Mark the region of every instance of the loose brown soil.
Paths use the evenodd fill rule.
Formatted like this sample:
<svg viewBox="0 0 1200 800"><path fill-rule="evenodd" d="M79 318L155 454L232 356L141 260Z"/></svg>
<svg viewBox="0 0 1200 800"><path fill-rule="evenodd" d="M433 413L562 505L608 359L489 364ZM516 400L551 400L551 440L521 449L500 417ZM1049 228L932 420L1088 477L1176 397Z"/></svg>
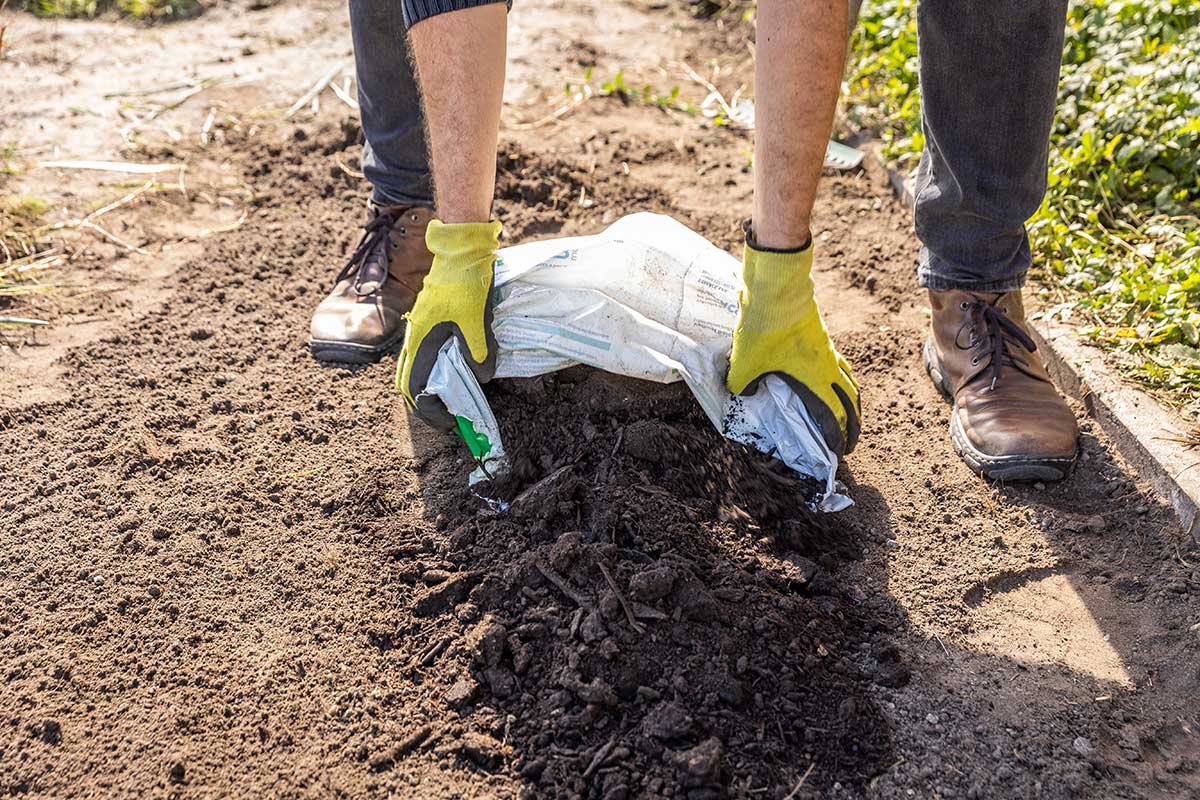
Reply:
<svg viewBox="0 0 1200 800"><path fill-rule="evenodd" d="M840 474L858 505L833 517L806 511L812 485L715 434L682 386L654 386L581 369L488 387L518 468L508 485L482 489L512 502L502 513L465 487L471 463L460 443L410 421L391 386L392 362L358 369L322 368L304 349L308 317L355 237L365 186L342 166L358 164L358 133L340 111L303 124L227 131L215 154L253 189L245 225L204 239L151 283L132 278L125 291L153 293L117 328L62 346L50 370L0 397L0 795L51 797L775 798L826 797L1187 797L1200 790L1197 720L1200 582L1191 541L1085 417L1081 470L1059 486L992 486L978 480L950 452L946 406L922 372L918 353L927 319L912 273L917 245L877 171L827 176L817 212L819 290L835 336L864 384L863 442ZM731 249L748 206L747 136L612 97L590 101L555 125L504 134L496 208L509 240L593 232L626 212L664 210ZM668 8L635 11L679 32L691 62L732 52L737 35ZM555 59L571 70L579 53L610 67L570 4Z"/></svg>

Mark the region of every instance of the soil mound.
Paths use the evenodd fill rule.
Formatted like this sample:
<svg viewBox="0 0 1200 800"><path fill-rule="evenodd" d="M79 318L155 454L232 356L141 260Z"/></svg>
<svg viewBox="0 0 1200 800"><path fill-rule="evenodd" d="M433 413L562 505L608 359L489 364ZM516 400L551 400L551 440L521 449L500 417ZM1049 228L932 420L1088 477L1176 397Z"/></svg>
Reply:
<svg viewBox="0 0 1200 800"><path fill-rule="evenodd" d="M849 555L853 544L829 519L806 509L816 487L771 458L719 437L683 385L659 386L578 368L530 380L497 382L487 388L515 466L505 485L483 488L506 495L512 505L501 514L447 485L434 494L457 501L440 508L448 535L439 550L444 565L411 600L416 622L396 635L405 639L433 621L450 654L427 677L445 685L443 730L465 727L450 745L481 769L511 768L540 796L717 798L734 786L795 785L803 768L815 760L826 766L821 780L859 786L887 761L888 728L861 684L870 680L844 655L860 649L873 627L856 609L863 598L844 597L826 569Z"/></svg>

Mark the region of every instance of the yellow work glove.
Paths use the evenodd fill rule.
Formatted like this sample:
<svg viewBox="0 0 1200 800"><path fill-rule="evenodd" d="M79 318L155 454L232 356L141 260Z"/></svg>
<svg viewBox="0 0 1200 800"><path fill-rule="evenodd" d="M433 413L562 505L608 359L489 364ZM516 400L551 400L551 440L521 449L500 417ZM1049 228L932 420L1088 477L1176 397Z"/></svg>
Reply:
<svg viewBox="0 0 1200 800"><path fill-rule="evenodd" d="M816 423L821 427L827 445L840 456L852 451L858 439L861 411L858 386L845 359L835 349L823 322L814 295L814 286L811 276L813 248L811 242L800 251L775 251L756 249L747 230L743 270L743 288L739 295L739 315L733 338L727 385L732 394L753 395L761 379L770 374L780 375L797 394Z"/></svg>
<svg viewBox="0 0 1200 800"><path fill-rule="evenodd" d="M435 397L418 398L425 387L442 345L454 337L458 338L464 355L480 383L487 382L495 373L496 343L491 329L492 319L491 292L493 287L495 254L501 229L500 222L447 224L435 219L426 226L426 245L435 258L412 310L406 315L407 325L397 371L397 387L418 416L434 427L452 428L456 421Z"/></svg>

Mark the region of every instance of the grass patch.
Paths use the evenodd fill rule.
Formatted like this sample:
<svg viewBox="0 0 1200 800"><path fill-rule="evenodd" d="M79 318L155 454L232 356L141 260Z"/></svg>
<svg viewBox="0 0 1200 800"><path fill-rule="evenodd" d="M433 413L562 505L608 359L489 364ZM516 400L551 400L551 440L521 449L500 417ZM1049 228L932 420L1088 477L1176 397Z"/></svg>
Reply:
<svg viewBox="0 0 1200 800"><path fill-rule="evenodd" d="M63 18L71 18L80 17L91 18L112 10L132 19L145 21L175 19L190 17L202 10L199 0L25 0L24 8L37 16Z"/></svg>
<svg viewBox="0 0 1200 800"><path fill-rule="evenodd" d="M37 196L14 194L0 197L0 327L6 328L44 325L45 321L29 318L28 309L22 307L21 298L53 291L56 287L41 281L42 275L63 261L62 254L40 235L39 226L40 220L53 204ZM0 333L0 343L8 342Z"/></svg>
<svg viewBox="0 0 1200 800"><path fill-rule="evenodd" d="M0 175L12 175L21 172L21 168L16 162L20 148L18 144L10 140L6 142L0 143Z"/></svg>
<svg viewBox="0 0 1200 800"><path fill-rule="evenodd" d="M11 195L4 197L0 197L0 212L30 222L35 221L41 217L50 209L52 204L48 201L38 197L26 195Z"/></svg>
<svg viewBox="0 0 1200 800"><path fill-rule="evenodd" d="M1114 2L1079 0L1070 7L1046 200L1029 224L1038 278L1063 288L1087 322L1081 330L1094 341L1117 352L1122 371L1200 415L1200 160L1195 153L1200 141L1200 0L1149 0ZM848 80L851 120L880 132L887 156L903 166L913 166L924 143L920 125L915 8L913 0L884 0L866 5L854 41Z"/></svg>

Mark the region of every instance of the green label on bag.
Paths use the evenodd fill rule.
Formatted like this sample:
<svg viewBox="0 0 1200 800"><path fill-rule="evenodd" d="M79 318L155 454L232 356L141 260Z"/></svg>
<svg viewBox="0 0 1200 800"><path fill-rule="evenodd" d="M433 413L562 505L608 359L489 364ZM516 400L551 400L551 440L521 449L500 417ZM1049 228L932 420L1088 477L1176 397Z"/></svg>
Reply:
<svg viewBox="0 0 1200 800"><path fill-rule="evenodd" d="M457 432L467 445L471 453L476 460L480 460L490 452L492 446L487 436L476 431L471 420L461 416L456 416Z"/></svg>

